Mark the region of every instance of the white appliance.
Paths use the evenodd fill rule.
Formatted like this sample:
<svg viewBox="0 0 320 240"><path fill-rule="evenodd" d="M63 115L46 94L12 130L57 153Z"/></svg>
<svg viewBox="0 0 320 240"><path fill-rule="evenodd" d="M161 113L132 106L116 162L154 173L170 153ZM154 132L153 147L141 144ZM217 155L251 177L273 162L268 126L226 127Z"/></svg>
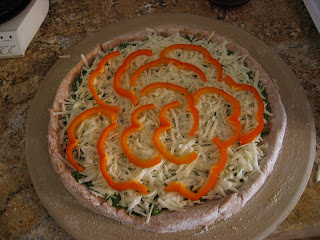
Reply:
<svg viewBox="0 0 320 240"><path fill-rule="evenodd" d="M306 5L307 10L308 10L311 17L315 25L318 30L319 34L320 32L320 0L303 0L305 5Z"/></svg>
<svg viewBox="0 0 320 240"><path fill-rule="evenodd" d="M23 57L27 48L44 20L48 12L49 8L49 0L32 0L23 11L13 18L4 23L0 24L0 58L6 58Z"/></svg>

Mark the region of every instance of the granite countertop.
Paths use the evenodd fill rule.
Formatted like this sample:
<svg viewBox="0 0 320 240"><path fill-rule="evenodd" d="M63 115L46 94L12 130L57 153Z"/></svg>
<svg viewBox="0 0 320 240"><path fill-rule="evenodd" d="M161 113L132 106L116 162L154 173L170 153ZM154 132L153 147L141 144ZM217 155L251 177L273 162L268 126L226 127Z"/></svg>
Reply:
<svg viewBox="0 0 320 240"><path fill-rule="evenodd" d="M268 238L273 239L290 239L320 236L320 182L316 182L316 172L319 167L320 121L320 36L309 15L302 0L252 0L247 4L241 7L228 9L212 5L207 0L143 0L139 1L131 0L79 0L51 0L49 12L45 20L26 51L26 56L22 58L0 60L0 180L1 186L0 209L0 239L73 239L55 221L47 212L37 195L31 181L26 164L25 149L25 130L28 111L39 85L49 70L64 52L85 37L92 34L99 29L111 23L134 16L156 13L186 13L204 16L230 23L246 31L264 42L278 54L290 67L300 82L309 100L314 113L317 135L317 149L315 163L307 186L299 201L288 217L282 222Z"/></svg>

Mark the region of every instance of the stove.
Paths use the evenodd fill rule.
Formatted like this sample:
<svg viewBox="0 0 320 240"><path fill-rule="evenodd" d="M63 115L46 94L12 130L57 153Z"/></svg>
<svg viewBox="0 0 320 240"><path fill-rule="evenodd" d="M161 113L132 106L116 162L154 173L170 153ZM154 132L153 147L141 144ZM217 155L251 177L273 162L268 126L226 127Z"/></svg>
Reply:
<svg viewBox="0 0 320 240"><path fill-rule="evenodd" d="M9 4L4 4L0 5L1 9L0 18L0 58L8 58L23 57L27 48L44 20L48 12L49 8L49 0L21 0L16 2L21 2L16 6L12 6ZM15 1L9 0L8 3L13 2Z"/></svg>

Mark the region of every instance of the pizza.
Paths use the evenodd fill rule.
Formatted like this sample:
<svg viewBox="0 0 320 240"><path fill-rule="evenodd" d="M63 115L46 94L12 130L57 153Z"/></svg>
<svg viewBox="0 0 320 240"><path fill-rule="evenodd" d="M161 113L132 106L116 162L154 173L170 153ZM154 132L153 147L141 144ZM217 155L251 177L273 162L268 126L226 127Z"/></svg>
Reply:
<svg viewBox="0 0 320 240"><path fill-rule="evenodd" d="M119 36L98 46L85 56L62 80L57 90L50 114L48 134L49 150L53 166L66 188L81 204L95 212L136 228L160 233L185 230L208 225L217 220L225 219L238 212L261 187L272 170L281 148L286 126L286 114L275 84L255 59L243 48L222 36L187 26L165 25L142 31Z"/></svg>

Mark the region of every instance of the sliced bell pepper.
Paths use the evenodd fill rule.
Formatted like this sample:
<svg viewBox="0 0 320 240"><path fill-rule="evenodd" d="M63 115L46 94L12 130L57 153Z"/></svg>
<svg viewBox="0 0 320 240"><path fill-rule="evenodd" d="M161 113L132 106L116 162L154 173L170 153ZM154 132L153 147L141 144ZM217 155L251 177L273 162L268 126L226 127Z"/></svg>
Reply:
<svg viewBox="0 0 320 240"><path fill-rule="evenodd" d="M143 55L152 56L152 50L151 50L141 49L143 50L139 50L132 53L125 59L123 63L118 69L115 74L114 79L114 85L113 85L115 92L121 96L125 97L130 99L132 103L136 106L138 102L138 99L134 91L121 88L120 85L120 80L122 75L129 69L131 61L137 57Z"/></svg>
<svg viewBox="0 0 320 240"><path fill-rule="evenodd" d="M171 45L162 50L162 51L160 54L160 58L165 58L167 54L171 51L178 49L182 49L191 50L199 52L206 58L206 62L208 63L212 63L217 69L218 73L217 81L220 82L222 81L222 67L218 60L217 60L211 56L211 54L204 48L198 45L186 44L174 44L176 45Z"/></svg>
<svg viewBox="0 0 320 240"><path fill-rule="evenodd" d="M164 132L170 129L172 126L171 122L167 119L166 114L167 111L172 108L180 106L180 102L178 101L174 101L164 106L161 110L159 115L160 125L155 131L153 135L153 143L154 145L157 149L167 160L176 164L188 164L194 161L198 156L196 152L192 152L185 156L175 156L170 153L165 146L160 140L160 135Z"/></svg>
<svg viewBox="0 0 320 240"><path fill-rule="evenodd" d="M163 82L159 82L148 85L141 90L142 97L143 96L145 96L150 92L158 88L169 88L172 90L177 91L183 94L187 99L187 108L191 113L193 117L194 121L193 127L190 131L189 134L192 138L193 137L198 127L199 121L199 115L198 111L195 107L194 105L194 101L192 96L189 92L189 91L182 87L174 84Z"/></svg>
<svg viewBox="0 0 320 240"><path fill-rule="evenodd" d="M131 78L130 83L133 86L137 85L136 84L136 82L141 73L151 68L156 67L163 64L172 64L181 69L188 70L192 71L199 75L203 82L205 82L208 80L207 79L204 73L197 67L191 64L182 62L172 58L159 58L159 59L152 61L138 68L133 74Z"/></svg>
<svg viewBox="0 0 320 240"><path fill-rule="evenodd" d="M120 107L110 105L101 100L97 93L97 92L94 86L94 81L100 74L104 73L106 64L110 59L119 55L120 53L119 51L115 51L105 56L99 63L97 67L91 74L88 81L89 90L90 90L96 102L101 106L107 108L116 112L118 112L120 111Z"/></svg>
<svg viewBox="0 0 320 240"><path fill-rule="evenodd" d="M137 166L143 168L149 168L154 166L160 163L162 159L162 155L160 154L151 159L142 159L133 154L127 143L127 140L130 135L134 132L136 132L142 129L142 125L138 120L137 118L140 113L144 111L154 109L156 105L152 104L148 104L140 107L136 109L133 113L131 117L131 126L125 130L121 136L121 145L124 151L124 152L130 161Z"/></svg>
<svg viewBox="0 0 320 240"><path fill-rule="evenodd" d="M146 186L140 183L135 179L125 182L118 183L114 181L112 177L109 174L107 170L107 165L108 157L106 153L105 154L104 146L105 140L109 133L117 128L117 123L113 123L107 127L103 132L100 137L98 141L98 151L100 158L100 163L99 161L100 169L100 170L103 176L109 185L109 186L115 190L120 191L131 189L133 189L139 192L144 195L148 194L148 190Z"/></svg>
<svg viewBox="0 0 320 240"><path fill-rule="evenodd" d="M256 118L258 122L258 125L250 132L246 134L240 134L239 141L241 145L246 144L254 140L262 131L264 127L264 120L263 116L264 112L264 103L258 91L252 86L245 84L239 84L234 81L228 74L225 79L226 82L233 90L238 91L248 91L252 93L258 104L258 109L255 115Z"/></svg>
<svg viewBox="0 0 320 240"><path fill-rule="evenodd" d="M220 173L224 168L227 161L227 148L218 137L215 137L212 141L219 147L220 151L220 159L217 165L212 166L206 183L201 189L199 189L197 193L196 193L185 187L183 183L181 182L173 182L169 183L167 187L166 186L165 191L173 192L177 192L186 198L193 201L197 201L198 200L209 192L215 185L218 179L218 177Z"/></svg>
<svg viewBox="0 0 320 240"><path fill-rule="evenodd" d="M234 135L224 142L224 144L227 148L233 144L239 137L242 130L242 127L240 122L239 119L241 111L240 103L232 96L226 92L220 89L212 87L206 87L198 90L194 93L193 97L195 102L197 102L202 94L211 93L219 94L220 95L226 100L232 104L234 108L233 112L227 119L236 129Z"/></svg>
<svg viewBox="0 0 320 240"><path fill-rule="evenodd" d="M82 113L75 118L70 124L67 133L68 139L68 143L66 149L66 154L68 159L72 166L76 168L79 172L81 172L85 169L83 167L78 165L75 160L73 156L73 152L74 150L77 146L79 142L76 138L76 129L79 124L88 118L94 115L97 115L102 114L110 117L112 122L116 121L117 117L117 113L107 108L103 107L95 107L87 110Z"/></svg>

